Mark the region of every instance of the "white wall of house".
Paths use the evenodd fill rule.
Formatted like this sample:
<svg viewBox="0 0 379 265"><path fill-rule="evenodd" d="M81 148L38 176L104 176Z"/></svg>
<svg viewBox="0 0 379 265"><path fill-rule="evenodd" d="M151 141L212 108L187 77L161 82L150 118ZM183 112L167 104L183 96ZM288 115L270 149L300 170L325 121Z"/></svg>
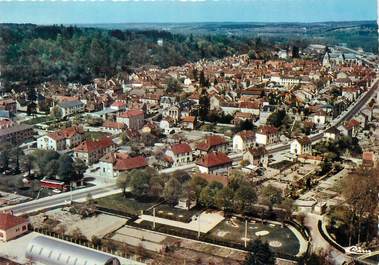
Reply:
<svg viewBox="0 0 379 265"><path fill-rule="evenodd" d="M108 162L100 161L99 164L101 175L107 178L113 178L117 176L116 172L113 169L113 164Z"/></svg>
<svg viewBox="0 0 379 265"><path fill-rule="evenodd" d="M37 140L37 147L38 149L49 150L59 151L65 149L65 143L64 139L57 141L53 139L46 135L45 136L39 137Z"/></svg>
<svg viewBox="0 0 379 265"><path fill-rule="evenodd" d="M314 115L313 120L314 123L318 125L324 125L326 122L326 116L320 115Z"/></svg>
<svg viewBox="0 0 379 265"><path fill-rule="evenodd" d="M299 142L298 140L294 140L290 145L290 153L296 155L300 155L307 154L311 153L311 146L310 144L306 144L304 145L300 143Z"/></svg>

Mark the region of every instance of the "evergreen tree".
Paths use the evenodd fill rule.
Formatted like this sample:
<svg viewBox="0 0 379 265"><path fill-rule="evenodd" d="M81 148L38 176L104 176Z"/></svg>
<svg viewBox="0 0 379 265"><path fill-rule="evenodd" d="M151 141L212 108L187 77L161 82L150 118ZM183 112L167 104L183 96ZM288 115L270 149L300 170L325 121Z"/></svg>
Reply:
<svg viewBox="0 0 379 265"><path fill-rule="evenodd" d="M259 239L251 243L247 248L249 252L245 260L244 265L273 265L275 264L275 260L274 256L267 243L268 242L264 243Z"/></svg>

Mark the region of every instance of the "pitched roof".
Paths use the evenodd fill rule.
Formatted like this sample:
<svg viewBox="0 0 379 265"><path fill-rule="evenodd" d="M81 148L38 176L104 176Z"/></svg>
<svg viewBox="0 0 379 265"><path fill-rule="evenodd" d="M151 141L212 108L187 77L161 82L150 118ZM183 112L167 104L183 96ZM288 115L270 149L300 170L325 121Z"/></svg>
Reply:
<svg viewBox="0 0 379 265"><path fill-rule="evenodd" d="M254 148L250 148L249 147L248 152L254 156L261 156L267 153L267 151L264 146L259 146L261 147Z"/></svg>
<svg viewBox="0 0 379 265"><path fill-rule="evenodd" d="M191 153L192 151L191 147L187 144L186 143L183 143L179 144L175 144L171 146L171 149L174 154L180 154L187 153Z"/></svg>
<svg viewBox="0 0 379 265"><path fill-rule="evenodd" d="M278 132L278 128L275 127L270 125L264 125L259 127L257 133L265 135L274 134Z"/></svg>
<svg viewBox="0 0 379 265"><path fill-rule="evenodd" d="M0 213L0 229L3 230L7 230L13 227L23 223L28 222L28 220L24 218L17 216L12 215L10 214Z"/></svg>
<svg viewBox="0 0 379 265"><path fill-rule="evenodd" d="M354 119L352 119L348 121L345 123L345 128L347 129L351 129L355 127L360 125L360 122Z"/></svg>
<svg viewBox="0 0 379 265"><path fill-rule="evenodd" d="M182 121L182 122L193 123L196 121L196 117L194 116L187 116L183 118Z"/></svg>
<svg viewBox="0 0 379 265"><path fill-rule="evenodd" d="M80 106L84 106L84 102L83 104L80 100L72 100L68 101L64 101L59 103L58 105L61 107L65 108L69 108L74 107L80 105Z"/></svg>
<svg viewBox="0 0 379 265"><path fill-rule="evenodd" d="M238 135L244 140L254 139L255 138L255 134L254 131L250 130L244 130L237 133L237 135Z"/></svg>
<svg viewBox="0 0 379 265"><path fill-rule="evenodd" d="M216 135L209 135L211 136L207 136L207 138L202 142L197 145L197 149L204 151L208 151L213 147L221 145L227 144L227 142L224 137Z"/></svg>
<svg viewBox="0 0 379 265"><path fill-rule="evenodd" d="M124 159L120 159L115 162L114 168L117 170L122 171L136 169L145 167L148 165L147 162L143 156L135 156L137 157L132 157Z"/></svg>
<svg viewBox="0 0 379 265"><path fill-rule="evenodd" d="M106 121L103 123L103 127L107 128L118 129L122 129L126 128L126 125L124 123L118 122L109 121Z"/></svg>
<svg viewBox="0 0 379 265"><path fill-rule="evenodd" d="M57 141L65 139L71 138L78 134L84 134L84 131L79 127L70 127L68 128L62 129L54 132L48 133L48 137L49 137Z"/></svg>
<svg viewBox="0 0 379 265"><path fill-rule="evenodd" d="M126 111L120 114L119 117L126 118L134 117L144 115L144 112L141 110L136 109L133 109Z"/></svg>
<svg viewBox="0 0 379 265"><path fill-rule="evenodd" d="M113 145L113 143L112 138L106 136L104 137L99 139L93 140L87 140L78 145L74 150L76 151L74 152L86 152L90 153L95 151L99 149L104 149L109 147Z"/></svg>
<svg viewBox="0 0 379 265"><path fill-rule="evenodd" d="M302 145L310 144L311 142L310 138L306 136L301 136L303 137L299 137L295 139Z"/></svg>
<svg viewBox="0 0 379 265"><path fill-rule="evenodd" d="M220 152L213 152L205 155L196 162L196 164L201 166L209 168L212 167L224 165L228 164L232 164L232 160L225 154Z"/></svg>

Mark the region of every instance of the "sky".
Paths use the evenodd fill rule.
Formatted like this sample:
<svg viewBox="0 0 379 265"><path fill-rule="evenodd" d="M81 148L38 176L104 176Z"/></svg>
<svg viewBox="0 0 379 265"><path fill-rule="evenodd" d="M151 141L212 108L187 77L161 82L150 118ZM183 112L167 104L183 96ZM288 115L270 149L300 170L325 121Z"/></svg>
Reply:
<svg viewBox="0 0 379 265"><path fill-rule="evenodd" d="M345 21L376 20L376 0L112 0L22 0L0 0L0 23L20 23L53 24L122 23L174 23L197 22L310 22Z"/></svg>

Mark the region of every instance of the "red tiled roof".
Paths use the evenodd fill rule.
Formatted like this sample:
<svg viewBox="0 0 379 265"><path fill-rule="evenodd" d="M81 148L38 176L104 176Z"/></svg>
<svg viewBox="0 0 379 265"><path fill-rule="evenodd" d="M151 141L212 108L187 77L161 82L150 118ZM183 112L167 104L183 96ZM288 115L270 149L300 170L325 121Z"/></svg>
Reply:
<svg viewBox="0 0 379 265"><path fill-rule="evenodd" d="M227 142L224 137L223 137L216 135L210 135L212 136L207 136L206 140L203 142L202 142L197 145L197 149L204 151L208 151L213 147L221 145L227 144Z"/></svg>
<svg viewBox="0 0 379 265"><path fill-rule="evenodd" d="M0 229L3 230L7 230L15 226L28 222L28 220L24 218L16 216L9 214L0 213Z"/></svg>
<svg viewBox="0 0 379 265"><path fill-rule="evenodd" d="M125 103L121 101L116 101L110 106L119 107L126 107L126 103Z"/></svg>
<svg viewBox="0 0 379 265"><path fill-rule="evenodd" d="M125 159L129 158L129 155L126 153L118 153L110 152L103 156L101 159L102 162L113 163L117 161L115 160L121 159Z"/></svg>
<svg viewBox="0 0 379 265"><path fill-rule="evenodd" d="M49 133L48 136L53 139L57 141L69 138L71 138L78 134L83 134L84 132L81 128L77 127L70 127L61 130Z"/></svg>
<svg viewBox="0 0 379 265"><path fill-rule="evenodd" d="M182 119L183 122L194 123L196 119L196 117L192 116L187 116Z"/></svg>
<svg viewBox="0 0 379 265"><path fill-rule="evenodd" d="M83 142L74 149L76 153L77 152L86 152L90 153L95 151L99 149L104 149L112 146L113 144L112 138L108 137L103 137L103 138L95 140L87 140Z"/></svg>
<svg viewBox="0 0 379 265"><path fill-rule="evenodd" d="M273 126L267 125L263 125L258 128L258 133L265 135L274 134L278 132L278 128L277 128Z"/></svg>
<svg viewBox="0 0 379 265"><path fill-rule="evenodd" d="M303 137L299 137L295 139L302 145L310 144L311 142L310 138L306 136L301 136Z"/></svg>
<svg viewBox="0 0 379 265"><path fill-rule="evenodd" d="M174 154L180 154L187 153L191 153L192 151L191 147L187 144L186 143L182 143L180 144L176 144L171 146L171 150L172 150Z"/></svg>
<svg viewBox="0 0 379 265"><path fill-rule="evenodd" d="M105 121L103 125L103 127L107 128L118 129L122 129L126 128L126 125L124 123L109 121Z"/></svg>
<svg viewBox="0 0 379 265"><path fill-rule="evenodd" d="M254 156L261 156L267 153L267 149L266 151L265 147L261 146L261 147L254 148L250 148L249 147L248 152Z"/></svg>
<svg viewBox="0 0 379 265"><path fill-rule="evenodd" d="M130 158L117 160L114 166L115 169L121 171L136 169L146 167L147 165L147 163L144 157L142 156L138 156L136 157L132 157Z"/></svg>
<svg viewBox="0 0 379 265"><path fill-rule="evenodd" d="M127 118L144 115L144 112L142 110L132 109L133 110L129 110L124 112L119 115L119 116L123 118Z"/></svg>
<svg viewBox="0 0 379 265"><path fill-rule="evenodd" d="M360 122L354 119L352 119L348 121L345 123L345 128L350 129L354 128L355 127L360 125Z"/></svg>
<svg viewBox="0 0 379 265"><path fill-rule="evenodd" d="M236 134L238 135L244 140L253 139L255 138L255 134L254 131L250 130L242 130L244 131L240 131L240 132Z"/></svg>
<svg viewBox="0 0 379 265"><path fill-rule="evenodd" d="M374 153L372 152L363 152L362 157L363 160L366 161L374 161L375 157Z"/></svg>
<svg viewBox="0 0 379 265"><path fill-rule="evenodd" d="M4 119L0 120L0 128L7 128L12 127L15 123L11 120L7 119Z"/></svg>
<svg viewBox="0 0 379 265"><path fill-rule="evenodd" d="M203 166L208 168L218 166L229 164L232 164L232 160L225 154L220 152L213 152L205 155L197 161L197 165Z"/></svg>
<svg viewBox="0 0 379 265"><path fill-rule="evenodd" d="M240 108L255 109L260 109L261 103L257 101L252 101L254 102L249 101L251 102L240 102Z"/></svg>

